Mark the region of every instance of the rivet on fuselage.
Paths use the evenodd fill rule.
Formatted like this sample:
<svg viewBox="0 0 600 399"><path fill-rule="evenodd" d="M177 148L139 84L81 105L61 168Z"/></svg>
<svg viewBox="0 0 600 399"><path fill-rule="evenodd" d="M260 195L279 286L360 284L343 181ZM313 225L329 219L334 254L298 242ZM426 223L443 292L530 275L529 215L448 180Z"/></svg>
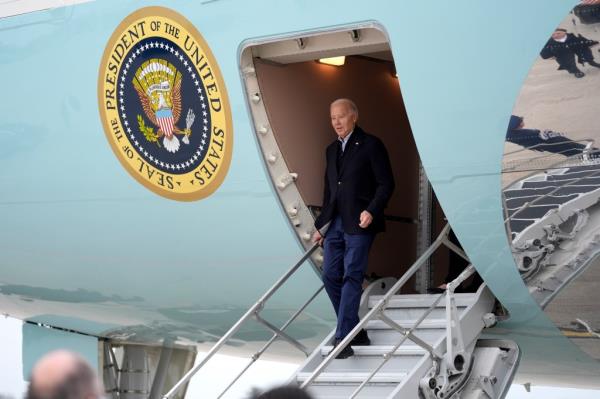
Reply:
<svg viewBox="0 0 600 399"><path fill-rule="evenodd" d="M277 185L278 188L282 190L284 189L292 183L297 179L298 175L297 173L290 173L281 177Z"/></svg>
<svg viewBox="0 0 600 399"><path fill-rule="evenodd" d="M257 104L260 102L261 98L259 93L255 93L251 98L254 103Z"/></svg>
<svg viewBox="0 0 600 399"><path fill-rule="evenodd" d="M267 157L267 161L271 164L273 164L277 161L278 157L277 154L273 152L274 153L270 153Z"/></svg>
<svg viewBox="0 0 600 399"><path fill-rule="evenodd" d="M263 125L262 125L258 128L258 132L263 135L265 135L267 134L269 129L268 128L267 126Z"/></svg>
<svg viewBox="0 0 600 399"><path fill-rule="evenodd" d="M298 209L297 205L293 205L292 207L288 208L288 210L287 211L290 217L296 217L298 214Z"/></svg>

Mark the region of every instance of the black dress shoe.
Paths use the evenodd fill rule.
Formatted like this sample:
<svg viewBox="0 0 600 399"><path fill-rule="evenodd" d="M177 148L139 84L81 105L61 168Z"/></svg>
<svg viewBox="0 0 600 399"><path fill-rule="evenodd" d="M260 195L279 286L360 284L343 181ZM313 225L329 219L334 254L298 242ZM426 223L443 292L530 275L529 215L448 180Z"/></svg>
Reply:
<svg viewBox="0 0 600 399"><path fill-rule="evenodd" d="M345 359L354 355L354 352L349 343L335 358L338 359ZM337 339L334 341L334 345L333 347L334 349L338 346L337 345L342 341Z"/></svg>
<svg viewBox="0 0 600 399"><path fill-rule="evenodd" d="M371 342L366 331L363 328L352 340L350 343L351 346L368 346L372 343Z"/></svg>

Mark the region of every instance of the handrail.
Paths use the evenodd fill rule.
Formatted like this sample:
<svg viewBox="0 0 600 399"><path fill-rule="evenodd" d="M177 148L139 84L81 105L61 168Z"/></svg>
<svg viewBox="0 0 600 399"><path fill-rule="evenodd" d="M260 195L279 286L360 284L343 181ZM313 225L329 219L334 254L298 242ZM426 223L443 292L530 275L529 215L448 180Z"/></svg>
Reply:
<svg viewBox="0 0 600 399"><path fill-rule="evenodd" d="M343 350L365 325L369 321L376 317L400 332L403 336L400 342L392 350L391 354L408 339L427 351L434 361L440 362L443 355L436 353L436 349L414 335L413 332L433 310L444 296L448 296L447 307L451 303L450 299L455 287L474 272L473 265L468 265L469 275L464 272L449 284L452 289L439 296L429 308L410 329L400 326L384 314L390 300L429 258L440 246L444 245L464 258L468 260L464 252L447 238L451 225L447 224L436 239L408 270L390 289L377 304L329 354L301 386L302 390L313 382L338 354ZM314 252L320 245L314 244L258 301L227 331L211 349L199 364L186 373L161 399L171 399L223 346L240 328L243 323L253 317L274 332L273 337L257 352L252 356L250 361L218 397L221 398L278 337L284 339L304 352L303 346L283 332L319 294L323 290L322 285L280 329L260 318L259 313L264 307L266 302L299 268ZM384 365L380 365L355 392L357 394ZM453 284L461 278L460 282Z"/></svg>
<svg viewBox="0 0 600 399"><path fill-rule="evenodd" d="M356 389L351 395L350 398L351 399L355 398L360 392L372 379L376 374L392 357L392 356L396 351L408 338L408 334L403 334L403 335L399 342L388 352L383 355L383 360ZM438 296L434 302L421 316L410 329L408 332L411 335L414 331L437 306L438 304L445 295L444 292Z"/></svg>
<svg viewBox="0 0 600 399"><path fill-rule="evenodd" d="M258 351L251 357L250 361L244 368L230 383L221 393L216 399L220 399L239 379L243 375L262 355L271 345L276 340L278 335L274 333L270 340ZM324 288L324 285L321 285L319 289L309 298L301 308L296 311L281 328L282 331L286 329L306 308L321 292Z"/></svg>
<svg viewBox="0 0 600 399"><path fill-rule="evenodd" d="M165 399L170 399L205 365L221 348L241 327L243 323L253 317L257 317L260 311L263 309L266 302L300 267L314 252L320 245L314 244L311 248L307 250L299 260L252 306L219 340L210 350L200 363L194 367L183 376L162 398ZM273 331L276 335L285 339L289 342L290 338L281 331L285 328L273 330L272 326L266 326ZM317 296L315 294L310 298L309 303ZM307 303L302 307L304 308L309 304Z"/></svg>
<svg viewBox="0 0 600 399"><path fill-rule="evenodd" d="M417 224L418 220L417 219L405 216L395 215L384 214L383 216L386 221L397 222L408 224ZM321 211L322 210L322 206L316 205L306 205L313 214L317 211Z"/></svg>
<svg viewBox="0 0 600 399"><path fill-rule="evenodd" d="M411 266L404 274L390 289L377 304L376 306L367 313L351 331L328 355L316 368L302 384L300 388L304 389L316 380L316 379L333 360L350 342L367 323L376 317L387 323L390 321L384 314L390 300L403 286L422 266L437 249L443 244L453 250L454 245L450 246L447 244L453 244L447 239L450 228L450 224L446 224L436 239L427 249ZM403 335L410 340L424 349L437 361L441 360L441 355L437 354L433 348L426 344L416 337L407 329L401 327L394 323L396 329L400 328ZM461 256L465 256L461 250Z"/></svg>
<svg viewBox="0 0 600 399"><path fill-rule="evenodd" d="M474 266L470 264L463 272L447 285L447 290L439 295L428 309L425 311L408 331L408 334L404 334L398 343L392 347L392 349L383 355L383 360L356 389L351 395L350 399L355 398L360 392L392 357L398 348L408 339L408 335L415 331L418 327L437 306L442 298L446 297L446 308L448 313L453 305L452 297L454 294L454 290L463 282L475 272ZM452 326L449 324L446 326L447 330L447 343L451 348L452 339L450 338L452 334L451 330Z"/></svg>

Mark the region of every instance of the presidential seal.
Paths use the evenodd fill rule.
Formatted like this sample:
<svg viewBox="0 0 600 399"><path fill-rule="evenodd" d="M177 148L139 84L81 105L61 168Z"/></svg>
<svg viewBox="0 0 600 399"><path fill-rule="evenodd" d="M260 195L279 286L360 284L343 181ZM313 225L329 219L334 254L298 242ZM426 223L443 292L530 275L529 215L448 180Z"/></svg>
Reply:
<svg viewBox="0 0 600 399"><path fill-rule="evenodd" d="M104 52L99 74L98 90L100 114L107 139L120 162L133 177L155 193L171 199L189 201L206 197L215 191L223 181L229 166L233 142L231 114L225 86L215 59L201 35L184 17L169 9L160 7L147 7L132 13L115 30Z"/></svg>

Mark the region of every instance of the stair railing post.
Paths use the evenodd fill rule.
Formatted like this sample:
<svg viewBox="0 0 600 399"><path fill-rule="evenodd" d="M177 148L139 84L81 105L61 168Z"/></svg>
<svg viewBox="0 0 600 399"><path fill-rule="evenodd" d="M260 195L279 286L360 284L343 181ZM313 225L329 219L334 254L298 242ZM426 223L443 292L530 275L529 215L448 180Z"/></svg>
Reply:
<svg viewBox="0 0 600 399"><path fill-rule="evenodd" d="M464 343L464 338L460 322L460 318L456 303L454 292L457 287L469 277L474 274L475 270L473 266L469 265L458 277L447 285L446 296L447 296L446 307L446 353L445 357L447 365L447 369L456 373L463 373L468 366L471 360L469 355L467 355Z"/></svg>
<svg viewBox="0 0 600 399"><path fill-rule="evenodd" d="M409 330L402 334L403 335L399 342L388 352L383 355L383 360L369 375L350 396L350 399L355 398L360 392L372 379L381 368L388 362L399 347L408 339L415 336L412 334L416 329L437 306L445 294L440 294L433 303L420 317ZM427 345L430 349L426 349L434 362L439 362L441 359L429 345ZM396 326L398 326L395 322Z"/></svg>
<svg viewBox="0 0 600 399"><path fill-rule="evenodd" d="M314 382L317 378L333 360L350 342L366 324L369 321L381 313L387 308L390 298L403 287L403 286L443 243L447 238L451 226L447 223L431 246L422 254L418 258L397 282L390 289L377 304L376 306L367 313L351 331L329 354L315 369L310 375L302 384L299 388L304 389Z"/></svg>
<svg viewBox="0 0 600 399"><path fill-rule="evenodd" d="M241 327L247 320L257 315L264 306L267 300L286 282L313 253L320 245L314 244L310 249L306 251L299 261L295 264L247 311L219 340L210 350L200 363L187 372L161 399L171 399L221 348Z"/></svg>
<svg viewBox="0 0 600 399"><path fill-rule="evenodd" d="M250 361L246 365L221 393L216 399L219 399L229 391L229 390L254 363L259 360L262 355L271 345L278 338L278 334L273 334L270 340L258 351L251 356ZM321 292L324 288L324 285L321 285L319 289L305 302L303 306L294 313L284 324L281 328L282 332L298 317Z"/></svg>

